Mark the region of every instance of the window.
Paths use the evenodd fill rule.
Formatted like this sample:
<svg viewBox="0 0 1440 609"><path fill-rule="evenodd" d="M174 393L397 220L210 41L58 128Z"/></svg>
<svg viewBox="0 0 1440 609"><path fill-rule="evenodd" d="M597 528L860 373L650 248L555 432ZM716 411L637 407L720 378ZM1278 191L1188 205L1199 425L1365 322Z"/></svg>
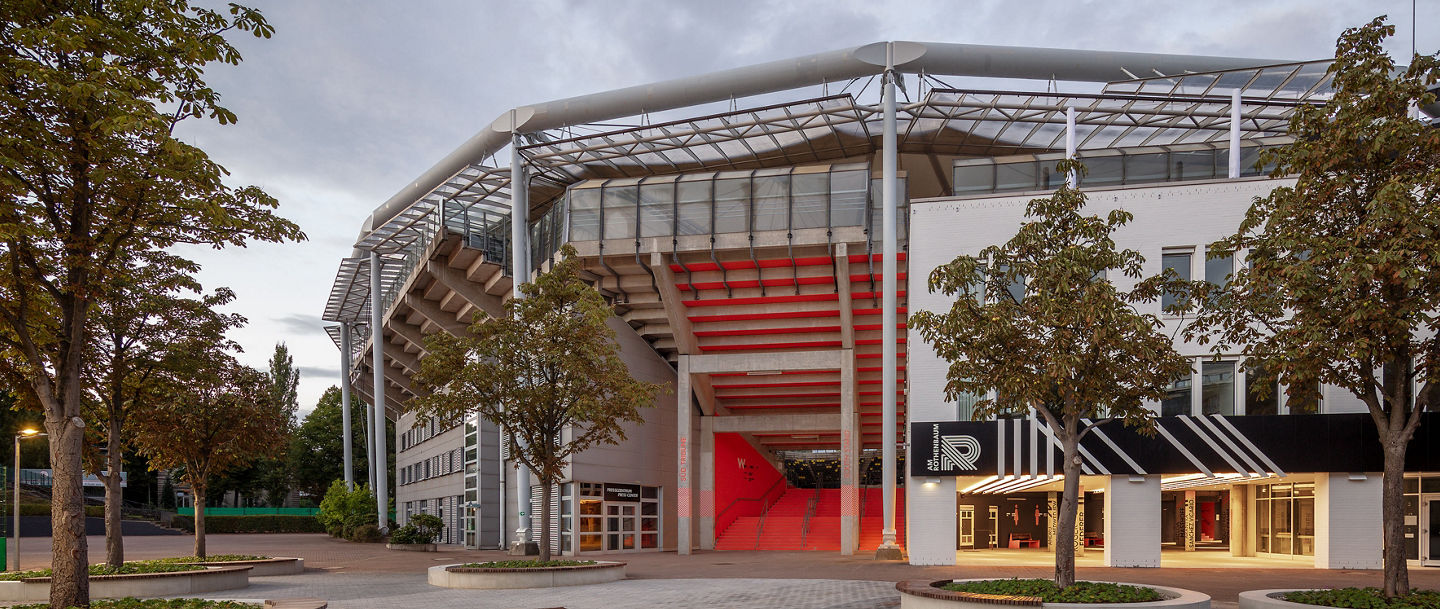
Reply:
<svg viewBox="0 0 1440 609"><path fill-rule="evenodd" d="M1002 163L995 166L996 191L1035 190L1037 182L1037 163L1033 161Z"/></svg>
<svg viewBox="0 0 1440 609"><path fill-rule="evenodd" d="M682 179L677 188L677 202L678 228L677 233L681 235L694 235L709 234L711 230L711 196L712 182L708 180L698 181L686 181Z"/></svg>
<svg viewBox="0 0 1440 609"><path fill-rule="evenodd" d="M1233 415L1235 402L1234 387L1235 361L1225 361L1215 362L1207 361L1202 363L1202 414L1207 415L1215 414L1224 415Z"/></svg>
<svg viewBox="0 0 1440 609"><path fill-rule="evenodd" d="M639 189L640 205L640 237L647 237L668 236L672 234L672 227L674 212L673 207L674 203L675 187L672 183L654 183L650 184L642 184Z"/></svg>
<svg viewBox="0 0 1440 609"><path fill-rule="evenodd" d="M1274 379L1262 385L1259 378L1264 375L1264 370L1258 367L1246 369L1246 398L1245 415L1278 415L1279 394L1280 390Z"/></svg>
<svg viewBox="0 0 1440 609"><path fill-rule="evenodd" d="M1313 483L1297 483L1256 486L1257 552L1309 556L1314 555L1314 536L1315 520Z"/></svg>
<svg viewBox="0 0 1440 609"><path fill-rule="evenodd" d="M1149 153L1147 154L1133 154L1125 156L1125 184L1132 184L1162 182L1168 179L1167 153Z"/></svg>
<svg viewBox="0 0 1440 609"><path fill-rule="evenodd" d="M860 226L864 224L864 218L869 178L866 171L862 170L835 172L830 175L830 226Z"/></svg>
<svg viewBox="0 0 1440 609"><path fill-rule="evenodd" d="M1110 185L1118 185L1123 183L1125 175L1124 166L1124 157L1119 155L1107 155L1079 159L1085 164L1087 170L1082 180L1084 185L1088 187L1100 187Z"/></svg>
<svg viewBox="0 0 1440 609"><path fill-rule="evenodd" d="M1169 416L1186 415L1191 413L1191 374L1182 374L1175 379L1167 389L1167 397L1162 401L1161 416Z"/></svg>
<svg viewBox="0 0 1440 609"><path fill-rule="evenodd" d="M753 179L754 211L753 227L753 231L784 230L789 229L788 207L790 175L779 175L777 176L758 176Z"/></svg>
<svg viewBox="0 0 1440 609"><path fill-rule="evenodd" d="M1226 254L1220 257L1213 257L1207 258L1205 265L1205 278L1207 282L1217 286L1223 287L1227 285L1233 272L1233 255Z"/></svg>
<svg viewBox="0 0 1440 609"><path fill-rule="evenodd" d="M801 174L797 173L792 178L792 188L793 194L791 215L793 229L816 228L825 228L827 224L827 216L829 203L830 173L815 173Z"/></svg>
<svg viewBox="0 0 1440 609"><path fill-rule="evenodd" d="M746 178L719 179L714 182L714 233L749 232L750 179Z"/></svg>
<svg viewBox="0 0 1440 609"><path fill-rule="evenodd" d="M635 237L638 192L636 186L608 186L603 189L603 205L604 239L631 238Z"/></svg>
<svg viewBox="0 0 1440 609"><path fill-rule="evenodd" d="M976 193L989 193L995 189L995 166L987 162L982 164L964 165L957 165L953 170L954 195L962 195Z"/></svg>
<svg viewBox="0 0 1440 609"><path fill-rule="evenodd" d="M1162 254L1162 269L1172 269L1181 280L1187 281L1191 279L1191 266L1192 252L1169 252ZM1185 303L1184 294L1168 292L1163 295L1161 300L1162 308L1168 309Z"/></svg>
<svg viewBox="0 0 1440 609"><path fill-rule="evenodd" d="M574 241L591 241L600 239L599 226L600 189L574 189L569 192L570 218L570 238Z"/></svg>
<svg viewBox="0 0 1440 609"><path fill-rule="evenodd" d="M1215 177L1215 151L1211 150L1172 152L1170 156L1170 163L1172 168L1171 179L1176 180L1210 179Z"/></svg>

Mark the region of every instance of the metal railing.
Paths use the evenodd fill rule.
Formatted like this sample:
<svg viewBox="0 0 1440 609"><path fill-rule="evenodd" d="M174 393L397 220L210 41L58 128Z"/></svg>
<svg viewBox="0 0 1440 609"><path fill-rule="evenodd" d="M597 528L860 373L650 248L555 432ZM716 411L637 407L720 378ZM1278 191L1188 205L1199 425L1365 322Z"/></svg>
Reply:
<svg viewBox="0 0 1440 609"><path fill-rule="evenodd" d="M735 499L717 513L715 521L716 534L717 538L740 516L737 512L729 520L725 521L726 515L739 505L745 505L758 504L759 508L756 516L764 517L769 508L782 495L785 488L786 478L782 476L758 497L744 497ZM775 494L776 489L781 489L781 493Z"/></svg>

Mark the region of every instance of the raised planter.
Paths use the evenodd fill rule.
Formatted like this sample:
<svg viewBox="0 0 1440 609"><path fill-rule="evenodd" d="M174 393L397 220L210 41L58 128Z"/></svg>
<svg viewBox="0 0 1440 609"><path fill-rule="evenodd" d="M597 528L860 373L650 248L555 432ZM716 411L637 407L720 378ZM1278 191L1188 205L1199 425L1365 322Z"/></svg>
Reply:
<svg viewBox="0 0 1440 609"><path fill-rule="evenodd" d="M1319 607L1319 605L1306 604L1287 601L1280 597L1285 593L1309 589L1273 589L1246 591L1239 594L1239 609L1305 609Z"/></svg>
<svg viewBox="0 0 1440 609"><path fill-rule="evenodd" d="M252 566L229 566L225 567L208 567L204 570L161 573L89 576L90 598L154 597L196 594L244 588L248 586ZM0 602L43 602L49 600L50 577L0 582Z"/></svg>
<svg viewBox="0 0 1440 609"><path fill-rule="evenodd" d="M592 565L533 568L482 568L464 567L458 564L429 567L427 579L429 584L441 587L467 589L503 589L556 587L605 583L622 580L626 575L626 562L599 561Z"/></svg>
<svg viewBox="0 0 1440 609"><path fill-rule="evenodd" d="M189 563L210 567L243 566L252 567L250 577L259 577L300 574L304 572L304 562L303 558L275 557L274 558L238 561L206 562Z"/></svg>
<svg viewBox="0 0 1440 609"><path fill-rule="evenodd" d="M403 544L387 543L386 548L391 550L421 552L438 552L437 544L432 543L418 544Z"/></svg>
<svg viewBox="0 0 1440 609"><path fill-rule="evenodd" d="M1115 609L1126 608L1211 609L1211 598L1207 595L1189 590L1145 584L1125 584L1153 589L1163 598L1159 601L1131 603L1045 603L1034 597L993 595L951 591L943 589L944 585L957 581L980 581L973 580L910 580L897 583L896 587L901 593L901 609L993 609L998 605L1042 607L1046 609Z"/></svg>

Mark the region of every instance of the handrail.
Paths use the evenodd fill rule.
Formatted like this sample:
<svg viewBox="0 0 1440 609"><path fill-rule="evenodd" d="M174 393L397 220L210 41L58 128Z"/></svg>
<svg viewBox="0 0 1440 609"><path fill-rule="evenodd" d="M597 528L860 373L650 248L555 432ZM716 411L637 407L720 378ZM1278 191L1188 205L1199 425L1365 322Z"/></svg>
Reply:
<svg viewBox="0 0 1440 609"><path fill-rule="evenodd" d="M808 536L809 525L811 518L816 510L820 494L820 488L818 485L814 493L807 501L806 511L801 524L801 530L800 549L805 549L805 542Z"/></svg>
<svg viewBox="0 0 1440 609"><path fill-rule="evenodd" d="M735 499L728 505L718 512L715 519L715 523L717 527L716 535L719 536L723 531L718 529L718 525L722 522L725 515L729 510L742 502L760 502L760 514L762 517L772 504L774 500L778 499L778 495L774 498L769 497L776 488L783 488L786 481L785 477L781 476L771 487L767 488L760 497L744 497Z"/></svg>

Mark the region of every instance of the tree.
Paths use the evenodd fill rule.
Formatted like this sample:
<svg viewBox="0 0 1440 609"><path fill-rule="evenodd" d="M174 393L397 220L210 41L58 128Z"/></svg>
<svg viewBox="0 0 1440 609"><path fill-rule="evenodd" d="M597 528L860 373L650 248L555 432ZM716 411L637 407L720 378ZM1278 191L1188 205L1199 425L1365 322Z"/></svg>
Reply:
<svg viewBox="0 0 1440 609"><path fill-rule="evenodd" d="M1434 316L1440 305L1440 131L1409 115L1411 107L1435 102L1425 88L1440 79L1440 59L1416 54L1408 68L1399 72L1380 44L1395 31L1382 17L1341 34L1330 70L1335 94L1322 106L1300 106L1290 121L1293 143L1268 152L1262 160L1275 163L1274 177L1294 175L1296 185L1279 187L1253 203L1235 234L1211 246L1218 255L1241 251L1247 262L1224 288L1199 286L1204 305L1186 334L1204 342L1214 341L1216 351L1242 349L1259 384L1285 383L1294 410L1313 409L1315 388L1320 382L1348 390L1366 404L1383 446L1384 595L1392 597L1409 593L1403 531L1403 480L1405 452L1424 411L1440 403L1440 324Z"/></svg>
<svg viewBox="0 0 1440 609"><path fill-rule="evenodd" d="M614 312L599 293L580 278L580 263L572 247L563 247L563 261L520 288L521 296L505 303L505 318L487 319L479 314L466 336L431 335L417 380L435 392L411 401L419 417L454 421L474 412L509 432L506 441L515 460L535 473L542 488L541 506L549 505L552 489L563 477L570 457L595 445L619 443L625 439L624 423L641 421L640 408L651 406L660 386L634 379L620 359L614 332L605 324ZM541 509L540 560L550 559L549 510Z"/></svg>
<svg viewBox="0 0 1440 609"><path fill-rule="evenodd" d="M184 244L241 245L252 239L270 241L304 238L296 226L272 215L275 200L256 188L224 185L225 170L202 151L174 137L175 126L193 118L232 123L236 116L219 104L219 94L204 83L204 67L211 63L238 64L242 58L225 36L233 30L268 38L274 30L258 12L232 3L226 12L191 6L183 0L113 0L109 2L0 2L0 253L0 371L25 405L44 411L54 473L51 606L85 606L89 601L82 487L84 371L89 364L91 317L96 301L127 272L122 262L128 253L158 251Z"/></svg>
<svg viewBox="0 0 1440 609"><path fill-rule="evenodd" d="M212 477L276 453L283 439L284 409L274 402L266 374L238 363L227 353L201 348L185 355L188 365L168 378L161 399L148 408L136 413L136 443L139 451L150 459L153 467L164 469L183 468L183 477L195 493L195 556L206 557L204 516L209 482Z"/></svg>
<svg viewBox="0 0 1440 609"><path fill-rule="evenodd" d="M285 418L284 430L286 435L280 452L274 457L261 459L250 467L256 469L258 487L263 491L267 504L273 507L282 507L293 486L293 479L287 465L285 450L288 446L290 436L296 427L296 417L298 410L298 383L301 377L284 342L276 344L269 366L268 378L270 383L271 399L282 408Z"/></svg>
<svg viewBox="0 0 1440 609"><path fill-rule="evenodd" d="M287 467L297 489L313 497L323 497L332 481L344 479L343 462L337 456L343 454L343 428L341 394L338 387L331 386L324 393L291 437L286 457ZM364 431L356 417L356 424L352 425L352 444L353 458L357 466L356 480L365 480L367 475L367 450Z"/></svg>
<svg viewBox="0 0 1440 609"><path fill-rule="evenodd" d="M948 364L945 393L952 401L964 394L987 396L976 403L974 417L985 418L1034 412L1043 418L1063 448L1064 486L1056 536L1056 585L1063 588L1075 583L1074 543L1081 462L1079 443L1095 426L1081 424L1082 419L1118 420L1145 433L1153 433L1153 413L1145 401L1163 399L1173 378L1190 370L1190 362L1177 352L1157 316L1137 311L1136 304L1151 302L1179 280L1157 277L1141 280L1143 258L1134 250L1119 250L1110 235L1133 217L1124 210L1111 211L1106 218L1081 215L1086 199L1082 192L1067 185L1050 197L1031 200L1026 209L1027 220L1005 245L985 247L978 256L961 256L931 272L928 289L956 298L947 312L913 312L909 322ZM1057 169L1062 173L1081 170L1077 164L1066 160ZM1135 282L1131 292L1118 291L1116 281Z"/></svg>
<svg viewBox="0 0 1440 609"><path fill-rule="evenodd" d="M105 484L106 563L117 568L124 562L123 540L121 528L123 502L122 475L124 458L130 442L126 423L131 413L147 406L160 386L161 372L167 361L175 363L170 353L198 344L234 346L225 337L225 331L243 324L243 316L217 313L215 309L233 300L233 292L223 288L207 296L191 275L199 268L194 263L164 252L147 252L143 257L125 262L131 267L97 302L91 319L93 351L85 375L91 394L85 405L86 428L93 437L85 453L88 468ZM198 299L185 294L202 294Z"/></svg>

